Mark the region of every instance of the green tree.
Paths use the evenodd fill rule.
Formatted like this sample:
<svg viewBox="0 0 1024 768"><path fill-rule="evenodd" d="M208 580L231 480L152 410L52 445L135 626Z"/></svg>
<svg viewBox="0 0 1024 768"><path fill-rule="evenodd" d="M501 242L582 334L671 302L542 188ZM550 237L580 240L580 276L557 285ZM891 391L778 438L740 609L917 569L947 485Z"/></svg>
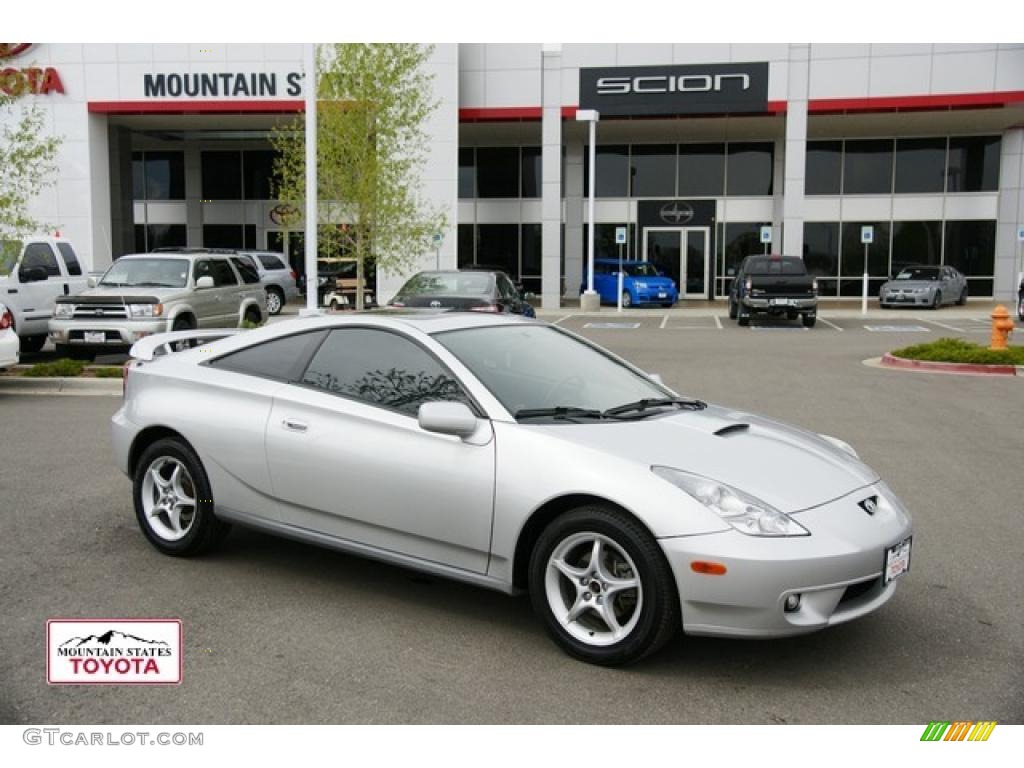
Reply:
<svg viewBox="0 0 1024 768"><path fill-rule="evenodd" d="M17 241L48 228L48 225L32 217L29 211L29 202L44 189L54 183L56 171L56 155L60 142L59 138L45 135L45 112L37 106L18 103L18 98L6 96L0 91L0 271L6 271L17 255Z"/></svg>
<svg viewBox="0 0 1024 768"><path fill-rule="evenodd" d="M317 53L318 90L317 119L317 189L319 205L318 250L322 256L351 256L357 259L357 309L363 309L363 286L367 263L400 274L409 270L429 247L430 236L444 227L445 215L422 198L420 178L427 154L425 123L438 104L432 95L432 77L422 69L433 48L414 44L338 44L319 45ZM276 131L271 141L279 154L274 166L278 202L302 211L305 204L305 167L304 118L300 117Z"/></svg>

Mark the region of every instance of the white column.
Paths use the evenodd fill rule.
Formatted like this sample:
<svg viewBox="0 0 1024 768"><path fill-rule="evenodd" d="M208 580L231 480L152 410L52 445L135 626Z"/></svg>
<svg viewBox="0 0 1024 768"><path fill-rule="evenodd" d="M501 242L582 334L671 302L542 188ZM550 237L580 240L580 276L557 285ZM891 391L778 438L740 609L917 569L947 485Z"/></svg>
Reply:
<svg viewBox="0 0 1024 768"><path fill-rule="evenodd" d="M581 138L569 138L566 143L565 174L565 274L567 295L575 297L579 291L579 287L585 283L584 256L586 250L584 232L584 195L583 188L584 144Z"/></svg>
<svg viewBox="0 0 1024 768"><path fill-rule="evenodd" d="M782 254L803 256L803 235L809 83L810 45L790 45L785 145Z"/></svg>
<svg viewBox="0 0 1024 768"><path fill-rule="evenodd" d="M561 188L562 154L561 77L561 46L557 44L544 44L541 49L542 66L542 214L541 305L543 309L557 309L561 303L561 234L562 212Z"/></svg>
<svg viewBox="0 0 1024 768"><path fill-rule="evenodd" d="M995 248L995 270L994 299L1000 302L1011 302L1015 305L1020 272L1024 270L1022 263L1022 245L1017 239L1018 227L1024 226L1024 128L1012 128L1003 133L1001 147L1001 152L998 213Z"/></svg>
<svg viewBox="0 0 1024 768"><path fill-rule="evenodd" d="M305 176L306 195L305 218L305 267L307 291L306 312L313 312L317 311L317 249L318 219L317 170L317 125L316 114L317 82L315 56L316 44L307 42L304 54L305 88L305 157L306 161Z"/></svg>

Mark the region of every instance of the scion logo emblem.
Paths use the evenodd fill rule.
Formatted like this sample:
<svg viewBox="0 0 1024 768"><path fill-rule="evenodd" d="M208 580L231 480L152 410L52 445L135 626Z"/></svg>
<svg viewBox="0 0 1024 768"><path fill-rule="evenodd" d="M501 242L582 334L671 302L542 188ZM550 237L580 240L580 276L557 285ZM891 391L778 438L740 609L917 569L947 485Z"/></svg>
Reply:
<svg viewBox="0 0 1024 768"><path fill-rule="evenodd" d="M31 43L0 43L0 59L10 58L21 54L28 50L33 44Z"/></svg>
<svg viewBox="0 0 1024 768"><path fill-rule="evenodd" d="M660 210L660 216L663 221L674 224L684 224L690 221L694 216L694 210L690 205L676 201L665 205Z"/></svg>
<svg viewBox="0 0 1024 768"><path fill-rule="evenodd" d="M870 497L858 503L866 513L872 516L874 515L877 509L877 497Z"/></svg>

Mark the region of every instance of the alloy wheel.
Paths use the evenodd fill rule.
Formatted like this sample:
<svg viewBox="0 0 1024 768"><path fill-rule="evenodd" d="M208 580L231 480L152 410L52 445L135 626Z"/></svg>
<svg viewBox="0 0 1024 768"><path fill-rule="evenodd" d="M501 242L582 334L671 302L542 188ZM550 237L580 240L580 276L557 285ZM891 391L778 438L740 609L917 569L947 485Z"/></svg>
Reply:
<svg viewBox="0 0 1024 768"><path fill-rule="evenodd" d="M187 535L196 517L196 493L194 481L183 463L173 457L163 456L154 460L147 469L142 486L142 504L147 524L158 537L166 541L179 541Z"/></svg>

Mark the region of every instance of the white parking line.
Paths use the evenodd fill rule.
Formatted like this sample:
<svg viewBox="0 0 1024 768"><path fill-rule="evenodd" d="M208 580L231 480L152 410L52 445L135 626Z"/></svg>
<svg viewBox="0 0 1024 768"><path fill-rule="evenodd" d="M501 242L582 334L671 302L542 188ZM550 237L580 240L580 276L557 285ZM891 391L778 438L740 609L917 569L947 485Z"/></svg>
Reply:
<svg viewBox="0 0 1024 768"><path fill-rule="evenodd" d="M563 321L568 319L572 317L572 315L566 315L561 317L556 320L552 321L552 325L557 325Z"/></svg>
<svg viewBox="0 0 1024 768"><path fill-rule="evenodd" d="M924 318L918 317L917 320L921 322L924 322L956 332L962 333L965 332L964 329L952 326L932 320Z"/></svg>
<svg viewBox="0 0 1024 768"><path fill-rule="evenodd" d="M823 317L819 315L817 318L834 329L840 332L844 332L844 329L833 323L829 321Z"/></svg>
<svg viewBox="0 0 1024 768"><path fill-rule="evenodd" d="M660 329L665 329L667 324L670 317L667 313L664 317L660 326Z"/></svg>
<svg viewBox="0 0 1024 768"><path fill-rule="evenodd" d="M723 330L723 326L719 316L715 315L714 314L714 319L718 330Z"/></svg>

